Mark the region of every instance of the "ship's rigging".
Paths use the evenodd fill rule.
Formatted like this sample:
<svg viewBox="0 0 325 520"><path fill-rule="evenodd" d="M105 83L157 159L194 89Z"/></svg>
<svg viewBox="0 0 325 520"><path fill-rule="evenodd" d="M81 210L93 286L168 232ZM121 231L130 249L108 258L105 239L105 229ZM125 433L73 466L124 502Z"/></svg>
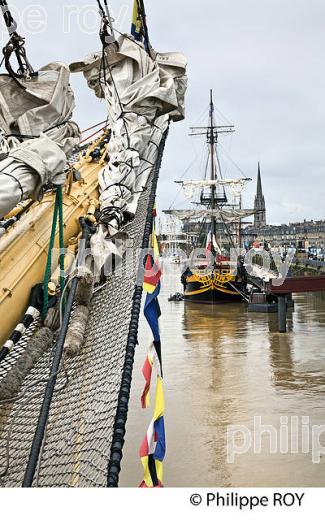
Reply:
<svg viewBox="0 0 325 520"><path fill-rule="evenodd" d="M25 46L25 38L21 37L17 32L17 24L10 11L6 0L0 0L0 6L6 26L7 27L10 39L3 49L3 54L4 56L3 61L5 64L6 70L11 77L20 87L25 89L26 87L19 82L19 79L28 79L37 75L27 57ZM17 71L14 70L11 61L13 55L15 55L18 65Z"/></svg>
<svg viewBox="0 0 325 520"><path fill-rule="evenodd" d="M0 2L10 37L4 58L8 74L0 75L1 102L0 110L0 279L3 290L0 295L0 362L0 403L18 402L17 413L8 412L9 428L19 414L28 409L35 384L25 386L26 376L46 384L45 398L32 420L28 419L31 450L23 486L31 486L39 462L42 457L50 406L58 397L53 391L56 378L61 376L62 365L76 366L81 363L89 369L88 377L94 377L94 367L100 357L116 372L116 359L109 361L113 343L117 342L121 381L112 390L114 401L110 414L112 420L105 423L103 438L112 440L112 457L106 474L108 485L117 485L122 454L121 423L126 424L125 391L129 391L139 317L142 286L134 288L139 267L137 258L128 269L128 280L118 286L104 267L114 267L118 257L124 258L127 237L134 241L134 249L148 248L153 226L153 210L159 170L170 122L184 119L184 101L187 83L185 57L180 53L158 53L151 48L143 0L136 0L131 35L121 33L114 27L106 0L96 0L101 15L100 38L103 49L68 67L62 63L52 63L34 73L25 53L24 40L18 36L17 27L4 0ZM106 100L108 114L96 140L81 147L79 127L71 121L74 101L69 79L70 72L82 72L96 96ZM20 465L17 481L10 471L16 460L9 462L9 446L6 465L0 476L20 485L25 462ZM107 380L97 374L90 388L97 393ZM68 361L71 352L78 356L82 345L85 349L87 360ZM44 377L44 354L51 349L54 340L54 359L45 360L46 377ZM90 353L85 346L87 330L93 330L97 340L89 339ZM51 259L55 243L59 246L59 261ZM71 485L78 485L82 475L82 468ZM85 247L92 252L87 262L83 254ZM15 55L19 64L16 72L11 60ZM59 215L59 241L56 231L56 216ZM87 299L83 298L79 290L86 287ZM23 410L20 403L30 391ZM121 249L117 250L116 239L122 239ZM93 406L97 400L93 395L88 405ZM29 292L37 287L37 298ZM84 384L75 395L83 394ZM67 264L62 264L63 250ZM106 448L106 464L110 451ZM124 289L125 300L119 296ZM70 382L78 387L78 380ZM91 131L98 125L89 125ZM33 438L33 426L37 428Z"/></svg>
<svg viewBox="0 0 325 520"><path fill-rule="evenodd" d="M202 223L194 244L196 247L201 244L201 239L209 222L212 238L212 244L218 243L218 234L221 225L223 229L223 236L229 246L235 248L241 246L241 219L254 214L254 210L242 209L242 191L251 179L247 177L232 179L224 179L222 173L218 150L220 135L234 133L234 125L230 124L220 125L215 124L215 110L212 89L210 93L209 118L209 126L192 126L190 136L202 136L206 137L209 152L204 179L200 180L181 180L175 182L181 185L187 198L191 198L200 191L199 201L193 203L199 206L204 206L206 210L199 209L195 210L176 210L171 208L163 212L184 222L196 219L201 219ZM233 197L234 202L230 203L228 190ZM236 229L235 233L231 230L235 225ZM220 253L221 244L217 248Z"/></svg>
<svg viewBox="0 0 325 520"><path fill-rule="evenodd" d="M222 195L218 194L216 190L216 187L213 182L217 179L217 168L216 163L217 161L216 146L218 142L218 135L224 133L233 133L234 129L233 125L225 126L219 126L215 125L214 116L214 107L212 89L210 92L210 115L209 113L210 123L208 127L191 127L192 132L190 136L206 135L210 150L210 179L212 183L210 187L210 192L209 196L205 196L203 191L202 191L200 200L203 205L208 205L212 210L219 207L219 203L227 202L226 194L224 189ZM216 237L216 223L214 215L211 219L211 229L212 237Z"/></svg>

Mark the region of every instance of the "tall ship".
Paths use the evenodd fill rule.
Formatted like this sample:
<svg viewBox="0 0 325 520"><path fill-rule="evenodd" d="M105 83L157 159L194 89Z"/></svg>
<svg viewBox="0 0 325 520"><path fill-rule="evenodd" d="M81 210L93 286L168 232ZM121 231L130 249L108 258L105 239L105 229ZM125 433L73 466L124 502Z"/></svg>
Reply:
<svg viewBox="0 0 325 520"><path fill-rule="evenodd" d="M242 247L242 233L243 219L254 214L254 209L242 209L242 191L251 179L246 177L227 179L223 178L218 152L218 143L220 135L234 132L234 125L216 125L212 89L210 93L209 122L207 127L192 127L190 136L205 136L208 144L208 154L204 179L174 181L181 185L187 198L194 198L193 202L195 209L182 210L178 209L170 209L163 212L172 219L177 219L182 222L183 231L187 231L194 237L193 244L193 252L190 263L183 272L181 280L184 288L184 301L213 304L233 302L239 302L247 300L247 284L246 273L243 260L240 254Z"/></svg>

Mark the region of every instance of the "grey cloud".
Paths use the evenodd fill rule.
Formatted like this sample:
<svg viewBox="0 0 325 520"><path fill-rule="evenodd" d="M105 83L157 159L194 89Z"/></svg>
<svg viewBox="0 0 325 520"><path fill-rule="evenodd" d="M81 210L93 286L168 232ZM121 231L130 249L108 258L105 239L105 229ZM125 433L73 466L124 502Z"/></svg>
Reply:
<svg viewBox="0 0 325 520"><path fill-rule="evenodd" d="M166 0L162 2L146 1L152 44L159 50L181 50L187 55L189 63L189 87L187 99L187 120L172 127L164 159L159 190L158 204L160 209L168 208L176 190L173 180L181 175L193 159L195 151L200 150L200 143L193 143L188 136L188 127L196 121L207 105L209 88L214 88L215 104L237 127L237 132L231 141L231 155L248 176L256 178L257 160L261 160L263 185L267 204L268 218L273 224L306 218L324 218L323 202L325 194L324 140L325 136L325 83L324 60L325 36L324 26L325 2L320 0ZM100 47L97 34L84 34L72 18L71 33L63 33L62 13L64 6L76 6L80 8L96 5L95 1L81 0L71 2L43 0L40 4L46 9L48 17L46 32L38 34L27 34L27 47L31 60L36 67L53 60L73 61ZM82 128L102 119L106 108L87 89L82 77L76 75L71 79L77 101L75 117ZM132 0L122 1L110 0L115 17L123 6L130 9L120 29L129 30ZM31 4L26 0L11 0L11 4L22 10ZM246 205L253 201L255 182L246 193ZM196 164L187 177L201 174ZM185 207L186 202L180 195L178 204ZM228 136L223 144L227 148L230 143ZM229 174L237 172L228 164Z"/></svg>

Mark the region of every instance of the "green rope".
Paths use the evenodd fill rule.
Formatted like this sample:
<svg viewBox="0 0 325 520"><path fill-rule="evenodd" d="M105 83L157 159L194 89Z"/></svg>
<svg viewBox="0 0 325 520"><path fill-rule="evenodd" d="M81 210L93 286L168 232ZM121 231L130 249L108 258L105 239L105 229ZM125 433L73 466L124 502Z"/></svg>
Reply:
<svg viewBox="0 0 325 520"><path fill-rule="evenodd" d="M51 234L49 244L48 254L44 276L43 289L44 298L42 314L43 320L46 316L48 311L48 300L49 302L48 286L51 276L52 255L55 239L58 216L59 214L59 236L60 258L60 291L62 295L64 287L64 279L63 275L64 269L64 237L63 214L62 186L57 186L53 216Z"/></svg>
<svg viewBox="0 0 325 520"><path fill-rule="evenodd" d="M60 285L60 293L62 298L65 284L64 272L65 268L64 261L65 257L64 240L64 231L63 208L63 203L62 188L60 185L57 189L58 213L59 211L59 242L60 254L59 258L60 272L60 279L59 277ZM64 312L64 302L62 302L62 309Z"/></svg>

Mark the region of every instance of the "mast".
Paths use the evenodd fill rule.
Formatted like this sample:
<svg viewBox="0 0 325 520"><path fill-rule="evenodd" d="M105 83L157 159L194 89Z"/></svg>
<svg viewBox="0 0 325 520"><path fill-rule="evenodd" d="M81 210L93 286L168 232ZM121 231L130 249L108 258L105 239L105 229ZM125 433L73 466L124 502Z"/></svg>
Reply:
<svg viewBox="0 0 325 520"><path fill-rule="evenodd" d="M238 246L241 251L242 245L242 223L241 219L239 219L238 228ZM242 194L240 194L239 207L241 210L242 208Z"/></svg>
<svg viewBox="0 0 325 520"><path fill-rule="evenodd" d="M214 114L213 93L211 88L210 93L210 126L208 134L210 148L211 162L211 180L216 180L215 157L215 145L217 142L218 133L214 133ZM215 217L211 217L211 222L212 247L214 251L214 239L216 236L216 222ZM215 186L211 186L211 208L215 210L215 196L216 190Z"/></svg>
<svg viewBox="0 0 325 520"><path fill-rule="evenodd" d="M207 135L207 142L209 146L210 158L210 164L211 170L210 177L213 182L217 178L216 171L216 164L217 160L216 151L216 146L218 142L218 138L219 134L228 133L234 133L234 125L215 125L214 114L213 92L211 88L210 93L209 127L192 127L191 130L192 131L191 136L202 135ZM201 203L206 204L213 209L218 208L219 203L223 203L227 202L226 197L218 198L215 186L211 186L211 195L206 199L201 197ZM212 247L214 242L213 237L216 241L216 221L215 217L211 217Z"/></svg>

